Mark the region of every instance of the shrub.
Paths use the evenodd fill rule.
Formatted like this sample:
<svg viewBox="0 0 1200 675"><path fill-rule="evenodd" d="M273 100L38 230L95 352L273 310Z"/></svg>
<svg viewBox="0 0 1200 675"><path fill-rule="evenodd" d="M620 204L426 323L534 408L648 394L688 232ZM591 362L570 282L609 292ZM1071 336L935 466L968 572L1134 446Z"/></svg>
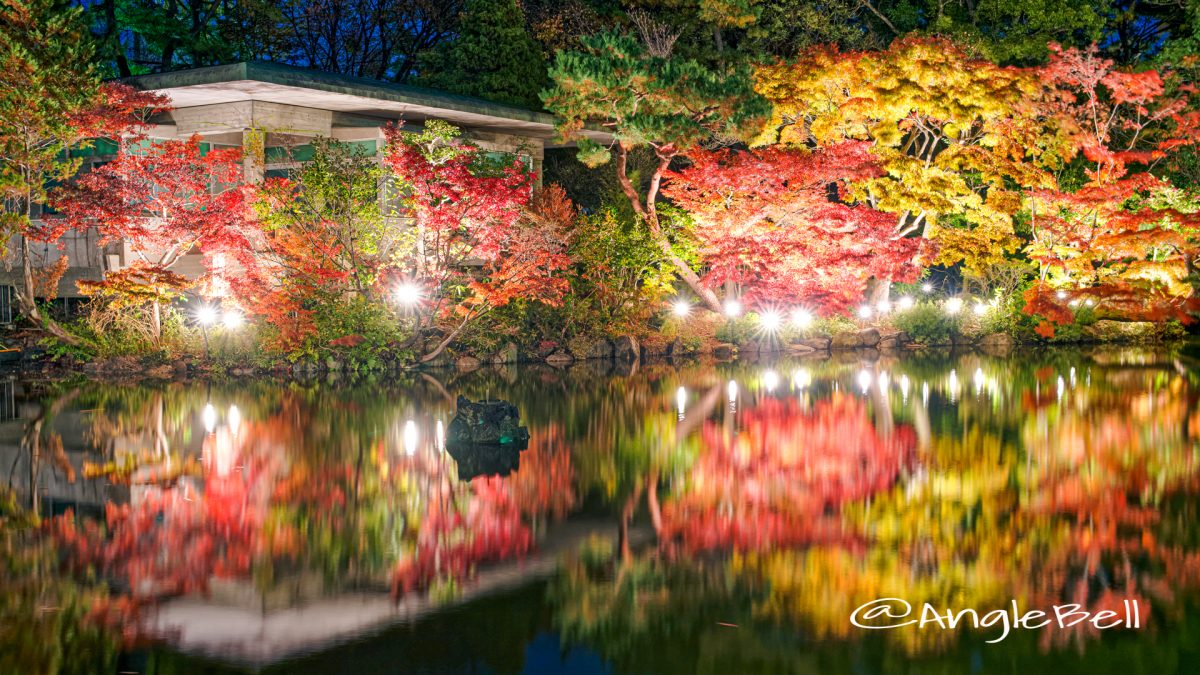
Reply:
<svg viewBox="0 0 1200 675"><path fill-rule="evenodd" d="M958 330L960 323L959 317L947 314L942 308L932 303L919 303L908 309L895 311L891 319L892 325L908 334L914 343L929 345L948 344L953 333Z"/></svg>

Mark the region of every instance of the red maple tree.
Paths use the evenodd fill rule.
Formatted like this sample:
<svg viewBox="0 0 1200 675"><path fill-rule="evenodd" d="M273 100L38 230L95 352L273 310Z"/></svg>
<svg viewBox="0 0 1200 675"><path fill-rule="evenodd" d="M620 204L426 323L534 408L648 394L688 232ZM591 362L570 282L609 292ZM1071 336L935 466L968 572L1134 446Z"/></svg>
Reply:
<svg viewBox="0 0 1200 675"><path fill-rule="evenodd" d="M560 273L569 263L561 233L538 218L525 218L534 178L517 159L496 161L481 149L459 139L453 126L430 122L422 134L405 133L396 124L385 127L388 146L384 161L404 190L403 206L416 231L416 248L410 273L424 290L426 301L420 320L443 319L450 324L442 341L421 358L424 362L433 359L476 318L517 298L554 304L559 301L568 283Z"/></svg>
<svg viewBox="0 0 1200 675"><path fill-rule="evenodd" d="M1041 70L1046 89L1042 106L1049 123L1056 128L1064 159L1082 164L1086 181L1076 190L1061 181L1054 189L1032 191L1033 240L1026 252L1042 267L1038 282L1026 294L1026 311L1046 318L1038 328L1043 335L1053 335L1053 324L1073 321L1072 306L1090 300L1100 315L1133 320L1191 319L1190 314L1200 305L1187 278L1195 273L1200 251L1200 214L1182 212L1161 196L1171 186L1148 171L1175 149L1196 142L1200 118L1189 106L1194 86L1170 82L1177 77L1169 71L1128 72L1116 69L1112 61L1099 56L1097 48L1064 50L1053 45L1050 62Z"/></svg>
<svg viewBox="0 0 1200 675"><path fill-rule="evenodd" d="M709 273L705 281L710 287L729 282L743 284L748 301L771 302L801 302L828 313L842 312L862 299L870 278L910 281L917 271L913 263L920 239L893 237L895 216L866 206L846 202L845 183L883 174L867 143L852 140L812 151L775 146L753 151L693 151L688 154L691 164L685 169L669 173L663 192L693 216L700 226L695 229Z"/></svg>
<svg viewBox="0 0 1200 675"><path fill-rule="evenodd" d="M236 265L249 270L257 266L251 244L254 228L248 212L241 176L240 150L204 148L198 135L185 141L167 140L144 147L125 145L111 162L83 175L59 192L54 204L65 214L52 225L60 230L97 228L102 244L122 240L130 242L134 259L125 263L137 272L136 278L156 280L166 276L189 253L202 253L209 273L210 290L217 290L227 267ZM151 300L151 332L156 338L161 335L161 305L169 289L140 288ZM92 291L101 293L108 284L128 281L127 274L97 283Z"/></svg>

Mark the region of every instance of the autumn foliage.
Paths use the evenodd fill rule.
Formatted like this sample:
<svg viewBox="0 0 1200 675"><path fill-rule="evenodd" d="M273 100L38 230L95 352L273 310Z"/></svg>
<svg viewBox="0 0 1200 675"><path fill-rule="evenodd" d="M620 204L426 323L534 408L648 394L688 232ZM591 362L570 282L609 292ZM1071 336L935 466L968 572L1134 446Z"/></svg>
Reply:
<svg viewBox="0 0 1200 675"><path fill-rule="evenodd" d="M1200 230L1200 215L1179 210L1169 201L1170 185L1147 171L1179 147L1195 144L1199 128L1196 113L1188 110L1194 87L1170 82L1176 75L1157 71L1127 72L1115 68L1112 61L1099 56L1095 48L1088 50L1054 48L1050 62L1042 71L1046 88L1043 110L1063 141L1067 158L1081 168L1086 178L1081 187L1073 190L1062 184L1030 193L1033 238L1026 253L1042 267L1038 283L1026 293L1026 311L1046 318L1039 330L1052 335L1054 325L1072 321L1071 304L1090 299L1102 315L1141 320L1179 319L1187 322L1199 306L1190 277L1195 274Z"/></svg>
<svg viewBox="0 0 1200 675"><path fill-rule="evenodd" d="M709 271L704 282L713 287L729 282L743 284L747 301L761 303L799 303L831 313L841 313L862 300L870 278L910 281L918 271L913 263L920 239L894 237L895 217L864 204L847 203L849 182L878 177L884 173L865 142L850 141L810 151L776 146L754 150L692 151L688 168L669 174L663 192L697 221L696 233Z"/></svg>

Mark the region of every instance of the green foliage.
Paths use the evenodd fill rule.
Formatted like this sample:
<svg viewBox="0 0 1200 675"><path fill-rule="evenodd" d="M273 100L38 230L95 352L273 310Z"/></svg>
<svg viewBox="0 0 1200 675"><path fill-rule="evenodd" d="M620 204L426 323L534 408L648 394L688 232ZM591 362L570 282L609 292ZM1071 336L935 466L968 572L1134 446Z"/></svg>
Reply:
<svg viewBox="0 0 1200 675"><path fill-rule="evenodd" d="M11 0L0 4L0 173L0 195L5 203L0 218L0 253L4 252L11 234L28 231L32 227L31 216L36 205L45 203L49 186L73 175L80 164L68 154L75 136L73 118L93 103L99 91L100 83L92 64L93 48L81 21L81 10L53 0Z"/></svg>
<svg viewBox="0 0 1200 675"><path fill-rule="evenodd" d="M343 299L329 298L313 304L316 333L306 341L301 349L290 355L292 359L333 357L343 361L350 368L374 369L380 367L384 356L399 355L397 349L408 335L404 325L396 320L390 309L381 303L358 296L351 296ZM336 346L329 343L348 336L359 336L363 339L356 345Z"/></svg>
<svg viewBox="0 0 1200 675"><path fill-rule="evenodd" d="M942 307L930 302L920 302L910 308L896 311L890 318L893 326L907 333L915 343L929 345L949 344L951 335L959 329L960 321L959 316L947 314Z"/></svg>
<svg viewBox="0 0 1200 675"><path fill-rule="evenodd" d="M423 85L533 109L540 108L539 92L547 83L546 67L541 50L528 32L522 11L516 0L468 0L465 4L457 37L440 45L422 57L418 82Z"/></svg>
<svg viewBox="0 0 1200 675"><path fill-rule="evenodd" d="M716 329L714 336L718 341L736 344L744 344L757 339L761 333L759 326L759 316L753 312L748 312L738 317L729 319Z"/></svg>
<svg viewBox="0 0 1200 675"><path fill-rule="evenodd" d="M582 38L580 51L558 53L549 73L555 85L541 95L546 107L560 116L560 134L575 140L586 123L604 126L625 149L652 144L660 148L671 146L676 151L693 146L713 135L737 138L752 135L771 110L767 102L754 92L749 70L743 67L711 68L695 60L671 55L667 49L652 49L630 34L610 31ZM585 144L584 150L589 159L600 160L593 148Z"/></svg>

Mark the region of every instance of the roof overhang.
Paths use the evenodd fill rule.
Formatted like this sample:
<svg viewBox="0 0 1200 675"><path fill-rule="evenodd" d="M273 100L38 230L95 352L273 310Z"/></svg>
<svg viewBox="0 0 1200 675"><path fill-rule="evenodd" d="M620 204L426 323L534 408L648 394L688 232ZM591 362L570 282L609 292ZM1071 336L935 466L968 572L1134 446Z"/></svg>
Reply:
<svg viewBox="0 0 1200 675"><path fill-rule="evenodd" d="M408 85L345 76L280 64L260 62L243 62L233 64L131 77L121 81L137 88L167 95L176 109L246 101L257 101L339 112L383 120L403 120L409 123L420 123L430 118L445 120L463 128L543 139L548 147L557 147L554 116L482 99ZM584 134L597 141L607 142L610 136L602 131L588 130Z"/></svg>

